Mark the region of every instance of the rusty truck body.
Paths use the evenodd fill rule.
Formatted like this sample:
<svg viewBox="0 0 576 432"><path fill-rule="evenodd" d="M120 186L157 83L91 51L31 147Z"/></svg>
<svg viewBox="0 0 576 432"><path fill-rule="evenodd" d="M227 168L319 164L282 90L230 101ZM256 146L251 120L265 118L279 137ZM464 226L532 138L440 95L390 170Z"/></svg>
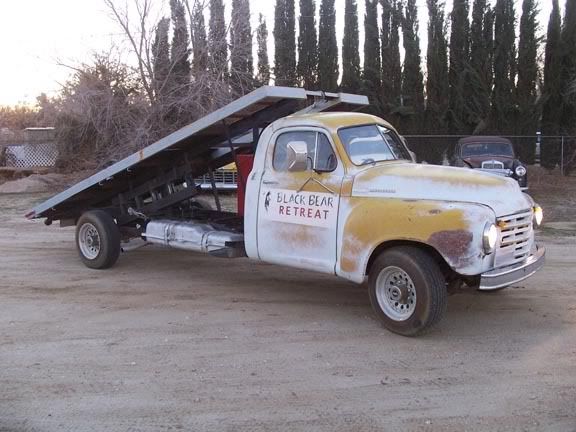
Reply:
<svg viewBox="0 0 576 432"><path fill-rule="evenodd" d="M497 290L529 277L544 264L545 249L535 243L534 230L542 221L542 211L514 180L488 173L459 168L418 164L394 127L379 117L351 111L368 104L364 96L324 93L278 87L263 87L118 163L36 207L27 216L76 226L76 243L82 261L90 268L109 268L117 261L122 245L134 238L144 242L211 254L218 257L243 257L336 275L360 284L366 282L373 309L386 328L403 335L416 335L435 325L445 313L448 292L464 285L481 290ZM233 161L238 165L238 212L223 211L215 188L213 209L196 200L199 190L193 179ZM244 139L250 133L254 140Z"/></svg>

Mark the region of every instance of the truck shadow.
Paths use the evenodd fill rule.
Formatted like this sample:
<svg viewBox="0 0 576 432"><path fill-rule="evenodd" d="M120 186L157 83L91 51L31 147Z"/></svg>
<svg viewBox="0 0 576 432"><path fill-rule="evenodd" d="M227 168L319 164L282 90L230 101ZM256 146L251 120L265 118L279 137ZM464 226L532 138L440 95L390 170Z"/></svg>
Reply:
<svg viewBox="0 0 576 432"><path fill-rule="evenodd" d="M224 260L198 254L144 249L123 256L118 265L122 270L137 266L146 279L168 274L174 283L166 293L164 287L161 292L177 301L195 301L199 299L213 297L215 301L222 302L222 308L233 307L245 307L256 309L265 305L281 314L293 314L295 319L303 315L329 319L336 314L345 321L358 320L375 328L381 328L371 309L366 285L358 285L333 276L297 269L256 262L246 259ZM427 338L444 337L452 335L480 335L506 328L507 333L522 333L528 327L538 326L542 332L555 331L562 326L562 318L553 310L558 310L559 302L551 298L543 298L542 290L533 281L526 281L523 286L490 293L466 291L449 297L448 310L438 328L430 332ZM148 257L154 259L154 265L141 266L140 260L148 261Z"/></svg>

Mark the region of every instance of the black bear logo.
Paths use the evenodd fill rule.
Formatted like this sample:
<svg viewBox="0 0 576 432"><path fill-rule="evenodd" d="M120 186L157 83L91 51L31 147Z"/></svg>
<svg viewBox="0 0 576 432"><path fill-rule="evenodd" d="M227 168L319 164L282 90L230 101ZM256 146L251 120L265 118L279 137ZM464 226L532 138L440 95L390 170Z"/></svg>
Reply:
<svg viewBox="0 0 576 432"><path fill-rule="evenodd" d="M268 212L269 207L270 203L270 199L271 193L272 192L268 191L265 197L265 198L264 204L266 212Z"/></svg>

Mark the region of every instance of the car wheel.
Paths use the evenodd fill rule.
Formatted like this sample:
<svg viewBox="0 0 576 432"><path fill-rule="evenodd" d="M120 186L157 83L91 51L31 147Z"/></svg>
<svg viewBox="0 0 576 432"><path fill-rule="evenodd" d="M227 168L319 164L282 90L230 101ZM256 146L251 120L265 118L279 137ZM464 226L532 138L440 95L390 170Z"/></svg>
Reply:
<svg viewBox="0 0 576 432"><path fill-rule="evenodd" d="M440 321L446 310L447 304L447 291L445 279L437 263L427 252L415 247L402 246L386 250L376 259L371 268L369 276L369 293L372 306L376 314L385 327L391 331L406 336L413 336L423 333Z"/></svg>
<svg viewBox="0 0 576 432"><path fill-rule="evenodd" d="M81 259L87 267L95 269L104 269L113 266L119 257L121 237L120 232L113 218L107 213L101 210L93 210L85 213L79 218L76 228L76 245Z"/></svg>

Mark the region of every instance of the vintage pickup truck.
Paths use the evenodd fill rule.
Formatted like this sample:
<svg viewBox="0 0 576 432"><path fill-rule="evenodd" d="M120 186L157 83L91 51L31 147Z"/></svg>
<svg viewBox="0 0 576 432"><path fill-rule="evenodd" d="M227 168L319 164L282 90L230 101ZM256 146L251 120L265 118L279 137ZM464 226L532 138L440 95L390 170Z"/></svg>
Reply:
<svg viewBox="0 0 576 432"><path fill-rule="evenodd" d="M386 120L367 114L337 111L365 105L365 98L355 95L322 93L279 87L264 87L104 170L33 209L27 217L60 220L61 225L76 225L76 242L81 259L89 268L109 268L115 263L125 242L137 237L145 242L232 258L242 256L271 263L333 274L359 284L366 282L374 311L388 330L404 335L417 335L438 322L445 313L448 292L464 284L482 290L499 289L529 277L543 265L545 250L534 241L534 227L542 222L542 211L513 179L468 169L417 164L397 131ZM236 159L239 170L239 212L224 212L214 189L215 211L195 202L198 190L192 179ZM255 135L251 146L235 145L235 138L251 132ZM296 100L300 103L281 109L282 103ZM312 104L301 110L301 103L314 99Z"/></svg>

